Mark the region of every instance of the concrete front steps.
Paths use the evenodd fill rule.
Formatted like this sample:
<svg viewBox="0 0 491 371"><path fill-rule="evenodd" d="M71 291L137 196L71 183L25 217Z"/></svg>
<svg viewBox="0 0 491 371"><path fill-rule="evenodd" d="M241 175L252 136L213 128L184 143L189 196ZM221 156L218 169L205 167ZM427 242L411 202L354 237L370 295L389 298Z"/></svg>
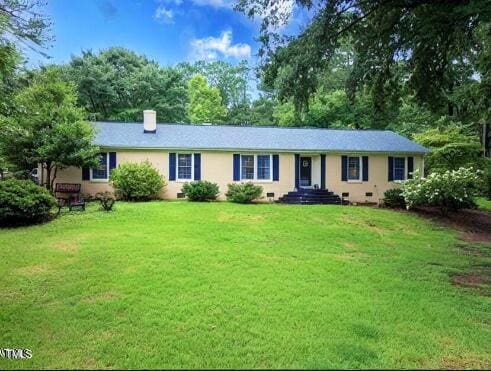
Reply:
<svg viewBox="0 0 491 371"><path fill-rule="evenodd" d="M288 193L279 198L278 202L282 203L291 204L336 204L340 205L344 203L341 198L337 195L330 191L326 189L300 189L300 190L288 192Z"/></svg>

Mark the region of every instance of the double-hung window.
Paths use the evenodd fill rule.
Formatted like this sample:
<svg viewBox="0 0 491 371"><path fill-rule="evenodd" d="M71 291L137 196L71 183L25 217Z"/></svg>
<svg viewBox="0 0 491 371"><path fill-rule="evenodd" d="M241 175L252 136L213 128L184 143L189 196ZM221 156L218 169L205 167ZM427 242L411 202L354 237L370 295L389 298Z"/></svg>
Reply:
<svg viewBox="0 0 491 371"><path fill-rule="evenodd" d="M241 155L241 167L240 165L241 173L240 180L254 180L267 181L272 179L271 173L272 163L271 155Z"/></svg>
<svg viewBox="0 0 491 371"><path fill-rule="evenodd" d="M405 180L405 164L406 160L405 157L394 157L393 162L393 177L394 181L401 181Z"/></svg>
<svg viewBox="0 0 491 371"><path fill-rule="evenodd" d="M257 155L257 179L260 180L270 180L271 178L271 156L269 155Z"/></svg>
<svg viewBox="0 0 491 371"><path fill-rule="evenodd" d="M351 157L350 155L347 159L347 167L348 165L347 174L347 180L350 181L361 181L361 173L362 175L361 166L361 157L357 156Z"/></svg>
<svg viewBox="0 0 491 371"><path fill-rule="evenodd" d="M255 155L242 155L241 158L241 179L246 180L253 180L254 178L255 173L254 160Z"/></svg>
<svg viewBox="0 0 491 371"><path fill-rule="evenodd" d="M193 178L193 158L192 154L177 154L177 179L180 180L192 180Z"/></svg>
<svg viewBox="0 0 491 371"><path fill-rule="evenodd" d="M99 166L96 168L91 168L91 181L106 181L108 180L109 168L109 158L108 153L104 152L99 154Z"/></svg>

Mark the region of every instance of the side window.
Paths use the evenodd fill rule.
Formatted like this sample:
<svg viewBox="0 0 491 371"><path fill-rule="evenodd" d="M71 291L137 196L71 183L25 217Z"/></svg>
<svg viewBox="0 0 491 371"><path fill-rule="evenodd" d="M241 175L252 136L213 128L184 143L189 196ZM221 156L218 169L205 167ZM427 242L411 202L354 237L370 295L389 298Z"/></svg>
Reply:
<svg viewBox="0 0 491 371"><path fill-rule="evenodd" d="M393 172L395 181L400 181L405 180L405 157L394 157L394 163L393 161L394 167Z"/></svg>
<svg viewBox="0 0 491 371"><path fill-rule="evenodd" d="M100 165L96 168L92 168L91 171L91 180L107 180L108 178L108 171L109 167L108 160L108 154L106 153L100 153L99 157Z"/></svg>
<svg viewBox="0 0 491 371"><path fill-rule="evenodd" d="M361 159L358 155L354 157L348 157L347 162L348 169L347 173L348 177L347 180L350 181L361 181Z"/></svg>
<svg viewBox="0 0 491 371"><path fill-rule="evenodd" d="M254 155L242 155L241 158L241 179L248 180L253 180L254 178Z"/></svg>
<svg viewBox="0 0 491 371"><path fill-rule="evenodd" d="M258 155L257 158L257 179L260 180L267 180L271 179L271 156L269 155Z"/></svg>
<svg viewBox="0 0 491 371"><path fill-rule="evenodd" d="M186 180L187 179L191 180L192 178L192 169L193 163L192 154L178 154L177 159L177 166L178 170L177 174L177 178Z"/></svg>

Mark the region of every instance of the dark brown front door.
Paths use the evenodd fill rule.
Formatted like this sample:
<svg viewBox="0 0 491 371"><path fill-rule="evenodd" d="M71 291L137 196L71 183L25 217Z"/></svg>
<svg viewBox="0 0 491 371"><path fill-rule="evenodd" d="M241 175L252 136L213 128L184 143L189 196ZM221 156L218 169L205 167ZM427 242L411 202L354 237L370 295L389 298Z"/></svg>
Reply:
<svg viewBox="0 0 491 371"><path fill-rule="evenodd" d="M311 186L312 164L312 158L310 157L300 157L300 187L304 187Z"/></svg>

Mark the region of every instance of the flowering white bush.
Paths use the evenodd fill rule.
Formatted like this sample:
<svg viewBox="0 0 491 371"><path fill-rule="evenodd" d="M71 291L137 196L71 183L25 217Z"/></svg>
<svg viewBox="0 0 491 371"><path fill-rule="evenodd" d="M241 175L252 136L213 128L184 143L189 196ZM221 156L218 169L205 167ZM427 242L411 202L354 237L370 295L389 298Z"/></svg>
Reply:
<svg viewBox="0 0 491 371"><path fill-rule="evenodd" d="M457 170L432 173L425 178L421 176L418 170L414 171L413 178L405 181L403 185L403 195L408 209L418 205L437 206L441 208L442 213L446 213L449 209L456 210L474 205L473 198L479 194L482 186L482 171L471 168L460 168Z"/></svg>

